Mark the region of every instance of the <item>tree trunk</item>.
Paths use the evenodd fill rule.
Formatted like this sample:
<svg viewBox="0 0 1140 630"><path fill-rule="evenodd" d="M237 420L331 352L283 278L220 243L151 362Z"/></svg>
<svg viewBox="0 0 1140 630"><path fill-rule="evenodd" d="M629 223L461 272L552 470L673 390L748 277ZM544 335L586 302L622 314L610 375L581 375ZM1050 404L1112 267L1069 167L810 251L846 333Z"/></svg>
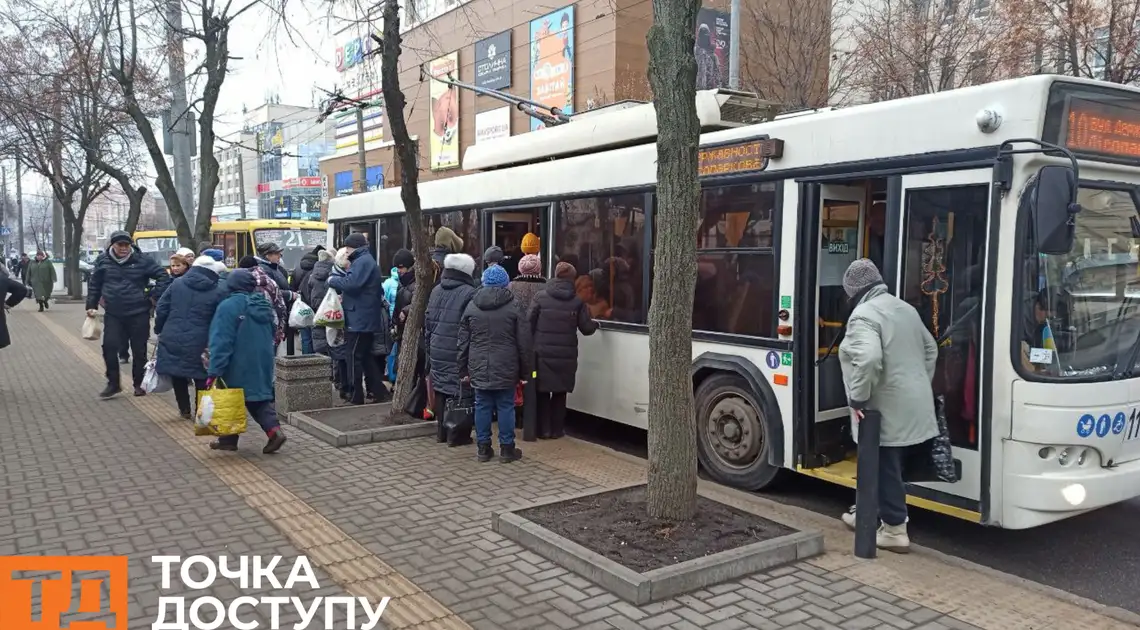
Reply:
<svg viewBox="0 0 1140 630"><path fill-rule="evenodd" d="M65 254L64 277L69 297L73 299L81 299L83 295L83 285L78 263L79 259L80 245L82 241L83 228L82 221L72 220L73 214L69 208L65 208Z"/></svg>
<svg viewBox="0 0 1140 630"><path fill-rule="evenodd" d="M649 517L676 520L691 518L696 508L697 460L695 414L690 368L692 357L692 313L696 275L696 236L694 230L699 218L698 146L700 130L695 101L696 93L695 24L701 0L653 0L654 22L647 37L650 56L649 73L657 119L657 204L655 210L656 245L654 249L653 282L654 297L649 312L650 344L649 376L648 447L649 462L647 501Z"/></svg>
<svg viewBox="0 0 1140 630"><path fill-rule="evenodd" d="M402 412L414 390L414 378L423 326L423 317L434 279L428 246L427 227L423 219L418 188L419 156L417 142L412 140L408 131L404 111L406 101L399 84L398 64L401 51L400 27L397 0L385 0L383 15L383 43L381 51L381 74L383 99L388 123L391 130L401 174L401 198L405 208L415 262L416 292L402 335L393 400L394 413Z"/></svg>
<svg viewBox="0 0 1140 630"><path fill-rule="evenodd" d="M147 192L146 187L140 187L137 189L132 189L129 183L123 187L124 193L128 196L129 206L128 213L125 224L124 230L131 234L137 231L137 227L141 216L142 202Z"/></svg>

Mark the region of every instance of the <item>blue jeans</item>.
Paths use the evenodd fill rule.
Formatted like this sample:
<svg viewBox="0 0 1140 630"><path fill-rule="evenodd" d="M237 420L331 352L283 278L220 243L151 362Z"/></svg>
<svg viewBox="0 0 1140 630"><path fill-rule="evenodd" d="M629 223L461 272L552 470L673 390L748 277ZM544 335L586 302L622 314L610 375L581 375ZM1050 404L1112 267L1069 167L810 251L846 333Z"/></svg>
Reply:
<svg viewBox="0 0 1140 630"><path fill-rule="evenodd" d="M279 428L279 425L274 401L247 401L245 404L247 411L266 433L268 436L272 430ZM217 441L222 444L230 444L237 445L240 435L233 435L231 436L220 436Z"/></svg>
<svg viewBox="0 0 1140 630"><path fill-rule="evenodd" d="M303 354L312 354L314 353L312 337L312 329L308 328L301 328L300 332L302 351Z"/></svg>
<svg viewBox="0 0 1140 630"><path fill-rule="evenodd" d="M475 421L476 439L478 443L490 443L492 439L491 427L492 421L492 412L497 413L499 438L500 445L513 446L515 442L514 430L515 426L515 388L498 390L475 389Z"/></svg>

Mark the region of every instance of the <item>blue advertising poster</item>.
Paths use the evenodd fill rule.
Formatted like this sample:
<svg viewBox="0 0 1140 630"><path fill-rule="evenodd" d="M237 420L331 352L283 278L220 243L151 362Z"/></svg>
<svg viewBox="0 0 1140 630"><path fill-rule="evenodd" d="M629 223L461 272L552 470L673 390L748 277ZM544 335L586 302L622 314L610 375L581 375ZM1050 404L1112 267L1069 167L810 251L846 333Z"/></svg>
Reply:
<svg viewBox="0 0 1140 630"><path fill-rule="evenodd" d="M351 171L338 172L334 176L334 192L336 197L350 195L353 193L353 175Z"/></svg>
<svg viewBox="0 0 1140 630"><path fill-rule="evenodd" d="M379 165L367 167L366 173L366 190L370 192L384 188L383 167Z"/></svg>
<svg viewBox="0 0 1140 630"><path fill-rule="evenodd" d="M574 47L574 6L572 5L531 21L529 26L530 38L530 99L548 107L558 108L564 113L572 113L574 100L573 71ZM539 120L531 118L531 129L536 130L544 126Z"/></svg>
<svg viewBox="0 0 1140 630"><path fill-rule="evenodd" d="M300 144L297 148L299 177L316 177L320 176L319 163L319 158L330 153L323 143L313 143L309 144Z"/></svg>
<svg viewBox="0 0 1140 630"><path fill-rule="evenodd" d="M289 196L278 196L273 201L273 217L276 219L286 219L290 218Z"/></svg>

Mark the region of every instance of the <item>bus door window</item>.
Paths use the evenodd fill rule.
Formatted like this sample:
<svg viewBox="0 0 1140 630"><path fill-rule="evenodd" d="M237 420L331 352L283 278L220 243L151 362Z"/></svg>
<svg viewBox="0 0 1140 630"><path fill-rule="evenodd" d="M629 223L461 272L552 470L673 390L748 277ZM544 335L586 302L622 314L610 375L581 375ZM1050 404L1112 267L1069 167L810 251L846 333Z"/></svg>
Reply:
<svg viewBox="0 0 1140 630"><path fill-rule="evenodd" d="M902 251L902 282L899 296L916 308L931 334L941 343L933 386L935 393L943 396L949 433L954 446L977 449L978 379L981 346L979 342L985 263L985 248L989 194L988 185L974 185L914 189L906 191Z"/></svg>
<svg viewBox="0 0 1140 630"><path fill-rule="evenodd" d="M239 261L246 256L254 255L254 251L251 242L251 233L247 231L245 232L240 232L235 234L236 238L236 259Z"/></svg>
<svg viewBox="0 0 1140 630"><path fill-rule="evenodd" d="M818 291L817 311L818 331L817 336L818 358L835 354L850 308L849 300L842 286L842 278L849 264L859 257L862 249L861 237L868 190L862 182L852 182L852 185L823 185L821 191L821 206L817 287ZM847 403L839 362L834 355L818 364L817 376L818 412L817 419L821 421L847 417ZM831 444L841 444L830 439Z"/></svg>
<svg viewBox="0 0 1140 630"><path fill-rule="evenodd" d="M540 233L539 221L540 211L532 210L499 212L492 214L492 244L499 246L504 252L505 258L502 265L512 279L518 275L518 262L525 253L522 249L524 237L529 233L537 235Z"/></svg>
<svg viewBox="0 0 1140 630"><path fill-rule="evenodd" d="M377 261L382 274L387 277L393 267L392 263L395 253L401 249L405 248L406 234L405 220L403 216L382 218L378 220L378 233L376 246L377 250Z"/></svg>

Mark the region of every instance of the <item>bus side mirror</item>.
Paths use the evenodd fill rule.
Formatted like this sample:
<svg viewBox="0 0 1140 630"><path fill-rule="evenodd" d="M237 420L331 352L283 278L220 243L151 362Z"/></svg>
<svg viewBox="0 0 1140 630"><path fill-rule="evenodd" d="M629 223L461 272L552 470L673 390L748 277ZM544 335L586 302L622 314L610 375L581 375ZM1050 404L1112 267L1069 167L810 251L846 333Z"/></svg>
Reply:
<svg viewBox="0 0 1140 630"><path fill-rule="evenodd" d="M1075 237L1075 219L1081 208L1076 202L1076 178L1071 168L1059 165L1046 165L1040 169L1031 191L1032 225L1038 252L1044 254L1063 255L1071 251Z"/></svg>

